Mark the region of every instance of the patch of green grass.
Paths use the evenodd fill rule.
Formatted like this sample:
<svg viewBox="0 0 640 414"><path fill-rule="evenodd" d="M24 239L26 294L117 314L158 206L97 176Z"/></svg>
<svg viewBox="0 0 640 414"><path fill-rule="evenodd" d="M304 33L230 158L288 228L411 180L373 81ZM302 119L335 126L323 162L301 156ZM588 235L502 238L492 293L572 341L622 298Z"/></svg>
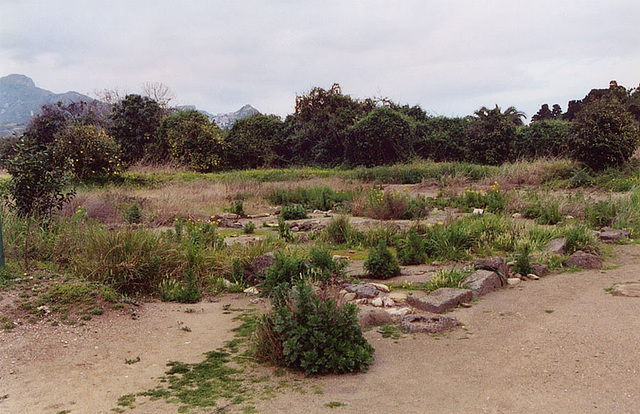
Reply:
<svg viewBox="0 0 640 414"><path fill-rule="evenodd" d="M333 401L332 402L326 403L324 405L325 407L333 409L333 408L337 408L346 406L346 404L341 402Z"/></svg>
<svg viewBox="0 0 640 414"><path fill-rule="evenodd" d="M396 324L385 324L379 327L378 327L377 331L381 334L383 338L390 338L396 341L401 338L404 332L400 326Z"/></svg>

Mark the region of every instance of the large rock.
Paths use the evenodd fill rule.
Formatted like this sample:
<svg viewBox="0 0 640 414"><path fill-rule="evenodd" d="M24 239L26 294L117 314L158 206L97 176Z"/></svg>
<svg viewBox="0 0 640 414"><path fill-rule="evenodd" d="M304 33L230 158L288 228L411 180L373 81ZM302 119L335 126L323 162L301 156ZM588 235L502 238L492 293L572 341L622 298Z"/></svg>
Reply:
<svg viewBox="0 0 640 414"><path fill-rule="evenodd" d="M554 239L550 241L545 245L545 249L544 250L549 253L559 256L563 256L565 254L566 238L557 238L559 239Z"/></svg>
<svg viewBox="0 0 640 414"><path fill-rule="evenodd" d="M275 257L274 253L267 253L254 259L252 263L252 270L254 275L259 276L264 276L267 269L275 264Z"/></svg>
<svg viewBox="0 0 640 414"><path fill-rule="evenodd" d="M548 266L540 263L531 263L531 267L532 267L534 271L533 272L536 276L540 276L541 277L546 275L550 272Z"/></svg>
<svg viewBox="0 0 640 414"><path fill-rule="evenodd" d="M589 253L584 252L580 250L574 253L568 258L564 262L563 260L563 265L567 267L576 267L582 269L599 269L603 267L603 263L601 259L594 255Z"/></svg>
<svg viewBox="0 0 640 414"><path fill-rule="evenodd" d="M611 290L611 294L617 296L640 297L640 282L626 282L628 283L623 283L615 285Z"/></svg>
<svg viewBox="0 0 640 414"><path fill-rule="evenodd" d="M345 287L346 292L355 293L357 298L360 299L364 298L368 299L370 298L374 298L380 294L380 292L374 285L366 283L359 284L350 284Z"/></svg>
<svg viewBox="0 0 640 414"><path fill-rule="evenodd" d="M611 243L625 239L629 238L630 232L626 230L612 229L614 228L606 227L600 230L600 231L596 233L597 237L602 241L607 243Z"/></svg>
<svg viewBox="0 0 640 414"><path fill-rule="evenodd" d="M447 316L435 314L428 314L426 315L407 315L402 318L401 322L401 326L403 329L412 333L430 333L434 334L446 331L462 324L455 318Z"/></svg>
<svg viewBox="0 0 640 414"><path fill-rule="evenodd" d="M474 265L475 269L489 270L497 273L503 277L505 281L509 278L509 270L507 264L503 258L499 257L492 257L490 258L482 259L478 259L474 261Z"/></svg>
<svg viewBox="0 0 640 414"><path fill-rule="evenodd" d="M418 309L433 313L442 313L452 309L462 303L470 301L473 297L473 292L468 289L444 288L440 288L427 296L421 297L416 297L412 296L407 298L407 303L412 306Z"/></svg>
<svg viewBox="0 0 640 414"><path fill-rule="evenodd" d="M492 271L486 270L479 270L463 280L462 285L473 291L473 297L477 297L485 295L490 292L501 288L506 284L498 274Z"/></svg>
<svg viewBox="0 0 640 414"><path fill-rule="evenodd" d="M364 308L360 310L358 315L359 325L362 327L366 327L376 325L380 325L388 323L392 323L394 319L392 315L384 310L379 308Z"/></svg>

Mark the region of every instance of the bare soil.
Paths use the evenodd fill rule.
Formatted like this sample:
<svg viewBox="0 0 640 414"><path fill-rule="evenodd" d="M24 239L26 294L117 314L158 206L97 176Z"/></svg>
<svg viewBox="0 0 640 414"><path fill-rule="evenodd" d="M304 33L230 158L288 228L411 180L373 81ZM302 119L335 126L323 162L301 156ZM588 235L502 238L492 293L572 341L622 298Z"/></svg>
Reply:
<svg viewBox="0 0 640 414"><path fill-rule="evenodd" d="M616 283L640 280L640 245L614 246L615 258L606 270L558 273L487 295L470 308L458 309L451 313L465 325L445 335L405 334L400 339L384 338L374 329L365 334L376 350L375 362L366 374L313 377L308 382L320 387L323 393L283 391L273 399L259 402L257 410L268 413L327 412L415 413L506 412L591 413L640 411L640 317L640 298L613 296L606 291ZM147 390L156 386L169 361L199 362L204 352L218 348L233 337L231 329L240 323L232 320L238 313L225 313L223 307L248 308L265 306L251 304L249 298L229 295L214 303L205 302L194 305L147 303L137 309L139 319L133 320L129 312L113 312L91 320L84 327L54 326L43 323L18 327L10 332L0 332L0 399L0 413L57 413L67 409L72 413L108 413L121 395ZM132 412L144 413L175 412L178 406L157 402L138 405ZM125 359L132 360L140 356L140 363L125 364ZM345 404L333 409L326 405L332 403ZM194 308L196 312L186 313L186 308Z"/></svg>

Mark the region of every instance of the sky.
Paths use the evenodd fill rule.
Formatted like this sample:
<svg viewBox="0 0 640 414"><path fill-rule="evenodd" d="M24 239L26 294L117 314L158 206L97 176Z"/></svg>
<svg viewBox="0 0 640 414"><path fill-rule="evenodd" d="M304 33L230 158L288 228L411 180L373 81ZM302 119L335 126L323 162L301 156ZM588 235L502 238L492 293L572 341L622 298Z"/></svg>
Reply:
<svg viewBox="0 0 640 414"><path fill-rule="evenodd" d="M344 93L356 98L388 98L400 104L419 105L432 115L466 116L483 106L515 107L530 117L545 103L559 103L564 110L569 100L582 98L593 88L607 88L611 79L629 88L640 84L640 0L543 0L477 1L448 0L396 1L273 0L269 1L141 0L0 0L0 77L19 72L32 78L37 86L58 93L74 91L94 96L96 91L114 88L136 94L144 82L159 82L169 87L177 97L173 103L194 106L212 113L227 113L249 103L262 112L286 116L294 111L295 98L318 86L327 89L339 82Z"/></svg>

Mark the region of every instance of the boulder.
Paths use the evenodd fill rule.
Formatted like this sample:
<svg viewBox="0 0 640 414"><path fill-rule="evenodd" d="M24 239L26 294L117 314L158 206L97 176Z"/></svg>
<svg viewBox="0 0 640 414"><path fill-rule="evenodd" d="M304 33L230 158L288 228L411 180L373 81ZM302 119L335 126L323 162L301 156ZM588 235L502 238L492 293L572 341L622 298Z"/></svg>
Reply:
<svg viewBox="0 0 640 414"><path fill-rule="evenodd" d="M490 292L501 288L505 284L506 284L498 274L492 271L486 270L479 270L463 280L462 285L473 291L473 297L477 297L482 296Z"/></svg>
<svg viewBox="0 0 640 414"><path fill-rule="evenodd" d="M307 221L300 223L299 226L298 225L300 231L307 232L315 229L318 227L318 223L313 221Z"/></svg>
<svg viewBox="0 0 640 414"><path fill-rule="evenodd" d="M490 257L492 258L480 259L474 261L474 265L475 269L479 269L492 271L497 273L504 278L504 284L506 284L506 280L509 276L509 270L507 264L503 258L499 257Z"/></svg>
<svg viewBox="0 0 640 414"><path fill-rule="evenodd" d="M253 260L252 265L253 274L257 276L264 276L267 269L275 264L275 257L274 253L267 253L258 257Z"/></svg>
<svg viewBox="0 0 640 414"><path fill-rule="evenodd" d="M549 270L548 266L540 263L531 263L531 267L533 268L533 273L538 276L544 276L548 274Z"/></svg>
<svg viewBox="0 0 640 414"><path fill-rule="evenodd" d="M640 282L630 282L626 283L616 284L611 290L611 294L617 296L640 297Z"/></svg>
<svg viewBox="0 0 640 414"><path fill-rule="evenodd" d="M424 297L418 297L412 296L407 298L407 303L412 306L418 309L433 313L442 313L452 309L464 302L469 302L473 297L473 292L468 289L445 288L441 288Z"/></svg>
<svg viewBox="0 0 640 414"><path fill-rule="evenodd" d="M407 315L402 318L401 322L401 326L403 329L412 333L431 333L433 334L442 332L461 325L461 323L455 318L447 316L435 314L428 314L426 315Z"/></svg>
<svg viewBox="0 0 640 414"><path fill-rule="evenodd" d="M596 236L602 241L606 243L611 243L625 239L630 237L630 232L626 230L612 229L614 228L606 227L597 232L596 231Z"/></svg>
<svg viewBox="0 0 640 414"><path fill-rule="evenodd" d="M567 267L576 267L582 269L599 269L603 267L603 263L601 259L596 256L595 255L578 250L563 262L563 265Z"/></svg>
<svg viewBox="0 0 640 414"><path fill-rule="evenodd" d="M557 238L559 239L554 239L550 241L546 244L544 249L546 252L560 256L562 256L565 254L566 238Z"/></svg>
<svg viewBox="0 0 640 414"><path fill-rule="evenodd" d="M358 317L360 327L366 327L376 325L380 325L388 323L392 323L394 321L393 316L384 310L379 308L363 308L359 313Z"/></svg>
<svg viewBox="0 0 640 414"><path fill-rule="evenodd" d="M345 286L345 290L351 293L355 293L357 298L361 299L362 298L374 298L380 294L380 291L374 286L370 284L364 283L359 284L352 284Z"/></svg>

